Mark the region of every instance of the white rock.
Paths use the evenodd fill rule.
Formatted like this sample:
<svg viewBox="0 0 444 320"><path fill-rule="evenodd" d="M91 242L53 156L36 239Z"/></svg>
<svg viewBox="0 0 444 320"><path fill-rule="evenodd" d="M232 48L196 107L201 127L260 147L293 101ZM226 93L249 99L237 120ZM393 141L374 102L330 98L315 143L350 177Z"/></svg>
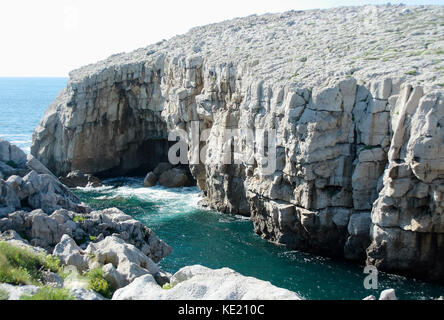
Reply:
<svg viewBox="0 0 444 320"><path fill-rule="evenodd" d="M394 289L388 289L381 292L379 300L397 300L396 294Z"/></svg>
<svg viewBox="0 0 444 320"><path fill-rule="evenodd" d="M88 270L88 261L87 256L71 237L65 234L62 237L61 241L54 247L53 255L58 257L64 265L71 265L75 266L80 270Z"/></svg>
<svg viewBox="0 0 444 320"><path fill-rule="evenodd" d="M106 300L105 298L98 293L92 290L89 290L81 288L75 288L70 290L70 294L74 296L76 300L86 300L90 301L91 300Z"/></svg>
<svg viewBox="0 0 444 320"><path fill-rule="evenodd" d="M0 283L0 290L5 291L8 295L8 300L21 300L20 298L24 295L32 295L36 293L37 293L40 288L36 286L33 285L17 286L12 285L8 284Z"/></svg>
<svg viewBox="0 0 444 320"><path fill-rule="evenodd" d="M116 291L112 300L223 300L301 300L302 298L297 294L288 290L275 287L271 283L253 278L243 276L230 269L226 268L214 270L201 266L191 266L179 270L171 279L173 287L167 290L163 289L159 286L151 275L146 275L138 278L129 285Z"/></svg>
<svg viewBox="0 0 444 320"><path fill-rule="evenodd" d="M111 236L97 243L90 243L85 251L87 254L91 254L95 257L92 259L102 265L111 263L122 277L124 284L127 284L131 282L136 278L146 274L155 274L159 271L159 267L149 258L134 246L126 243L122 239ZM122 279L118 283L122 284Z"/></svg>

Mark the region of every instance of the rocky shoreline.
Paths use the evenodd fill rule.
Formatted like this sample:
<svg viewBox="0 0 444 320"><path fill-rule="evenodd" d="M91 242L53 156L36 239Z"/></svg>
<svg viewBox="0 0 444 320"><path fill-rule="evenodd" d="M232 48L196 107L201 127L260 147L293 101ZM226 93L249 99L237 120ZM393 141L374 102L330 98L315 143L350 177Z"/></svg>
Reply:
<svg viewBox="0 0 444 320"><path fill-rule="evenodd" d="M0 300L18 300L35 296L46 290L55 294L56 290L66 290L65 299L90 300L103 300L107 298L101 294L108 294L108 299L121 300L220 299L284 299L301 300L300 296L293 292L273 286L268 282L241 275L229 269L214 270L199 266L185 267L173 275L163 272L157 264L163 258L169 255L173 249L157 237L153 231L116 208L94 211L83 203L44 166L39 161L8 142L0 139L0 206ZM26 284L33 280L14 277L8 278L4 273L13 272L12 267L4 271L3 256L8 260L7 252L13 250L17 256L23 255L30 259L49 259L56 262L58 273L43 266L38 270L27 270L41 274L37 284ZM92 285L87 276L93 272L100 275L97 279L107 290ZM192 290L203 285L207 290Z"/></svg>
<svg viewBox="0 0 444 320"><path fill-rule="evenodd" d="M268 241L291 248L375 266L382 271L406 275L444 284L444 123L443 6L384 5L289 12L246 17L192 29L186 34L128 53L119 54L72 72L67 86L49 107L34 133L31 154L27 156L8 142L0 140L0 231L20 242L24 237L30 245L52 252L65 264L74 264L80 276L98 268L102 276L117 289L115 297L132 299L158 297L176 299L196 281L207 282L209 276L233 278L233 291L239 282L246 285L233 298L258 297L246 292L255 286L268 286L269 297L300 298L297 294L245 279L229 270L208 270L202 267L189 267L175 275L190 274L190 279L166 291L158 288L175 278L162 273L154 265L173 250L149 229L117 209L94 211L78 199L65 185L98 186L101 178L133 174L146 175L144 185L151 186L158 182L168 187L185 186L196 182L210 207L221 212L249 216L253 222L255 232ZM226 142L231 139L227 131L241 128L261 132L276 132L276 171L272 174L263 174L261 167L267 160L257 149L260 142L245 143L233 154L226 152ZM200 131L210 130L206 141L191 142L187 158L191 160L192 150L205 151L206 162L174 167L168 164L169 134L179 129L190 137L196 122ZM195 298L228 297L228 293L211 288ZM234 162L237 153L251 155L249 161ZM394 292L385 292L382 299L395 297ZM143 287L152 288L153 295L141 292ZM233 163L225 164L227 156Z"/></svg>
<svg viewBox="0 0 444 320"><path fill-rule="evenodd" d="M64 176L76 170L102 177L152 171L158 163L165 162L170 144L168 134L177 128L191 134L193 123L198 123L200 130L211 130L206 145L207 162L188 167L210 206L218 211L251 216L256 232L265 239L288 247L373 265L384 271L407 275L440 283L444 281L443 155L444 105L442 51L444 32L442 6L383 5L289 12L236 19L193 29L188 33L130 53L120 54L71 72L68 85L49 108L33 136L32 154L56 174ZM264 176L258 166L265 160L255 149L255 143L245 144L239 152L253 155L253 161L234 164L221 164L227 155L221 152L227 139L227 129L277 130L276 173ZM200 142L189 149L203 150Z"/></svg>

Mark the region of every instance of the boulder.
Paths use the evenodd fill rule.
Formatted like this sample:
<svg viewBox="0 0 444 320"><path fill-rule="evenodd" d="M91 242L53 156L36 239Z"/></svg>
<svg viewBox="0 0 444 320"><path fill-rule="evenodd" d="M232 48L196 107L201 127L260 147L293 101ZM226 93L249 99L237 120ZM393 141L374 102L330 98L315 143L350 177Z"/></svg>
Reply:
<svg viewBox="0 0 444 320"><path fill-rule="evenodd" d="M97 243L90 243L85 251L88 254L93 255L93 260L101 265L105 265L112 264L116 272L121 275L121 278L114 277L115 279L115 283L120 287L129 284L136 278L146 274L155 274L159 271L159 267L149 258L133 245L126 243L121 239L113 236L110 236ZM114 272L108 265L105 269L111 277Z"/></svg>
<svg viewBox="0 0 444 320"><path fill-rule="evenodd" d="M144 180L143 185L145 187L151 187L155 186L157 182L157 178L155 174L152 172L151 172L147 174Z"/></svg>
<svg viewBox="0 0 444 320"><path fill-rule="evenodd" d="M37 159L31 155L27 155L19 148L4 140L0 139L0 208L0 217L13 212L23 204L32 209L41 209L49 214L58 209L62 208L72 210L78 212L89 212L90 208L84 204L64 185ZM3 179L7 179L6 183Z"/></svg>
<svg viewBox="0 0 444 320"><path fill-rule="evenodd" d="M33 209L41 209L47 213L51 213L56 210L61 208L83 213L90 211L89 207L82 203L78 197L73 194L70 190L52 175L46 174L39 174L34 171L32 171L24 177L21 187L21 190L27 195L28 203Z"/></svg>
<svg viewBox="0 0 444 320"><path fill-rule="evenodd" d="M388 289L381 292L379 300L398 300L396 296L395 291L394 289Z"/></svg>
<svg viewBox="0 0 444 320"><path fill-rule="evenodd" d="M152 230L130 216L125 214L120 210L116 208L110 208L104 210L91 212L91 213L83 216L85 220L81 225L82 228L87 234L96 236L102 234L106 237L109 236L116 235L128 243L135 246L156 263L168 255L172 252L172 248L158 237Z"/></svg>
<svg viewBox="0 0 444 320"><path fill-rule="evenodd" d="M153 171L153 173L156 177L160 177L160 175L166 171L167 171L173 168L173 166L171 163L167 162L160 162Z"/></svg>
<svg viewBox="0 0 444 320"><path fill-rule="evenodd" d="M153 299L148 299L144 293L150 292L154 292L160 294L162 289L157 283L152 275L148 274L135 279L135 280L128 285L115 291L113 295L112 300L155 300Z"/></svg>
<svg viewBox="0 0 444 320"><path fill-rule="evenodd" d="M230 269L226 268L214 270L201 266L196 266L186 267L180 270L172 277L171 282L172 288L167 290L161 288L152 275L146 275L138 278L127 286L116 291L113 296L113 300L301 300L302 298L297 294L288 290L276 287L269 282L243 276Z"/></svg>
<svg viewBox="0 0 444 320"><path fill-rule="evenodd" d="M87 270L89 265L87 257L82 250L71 237L65 234L62 238L60 242L54 247L53 255L58 257L63 264L67 265L71 265L75 266L79 270Z"/></svg>
<svg viewBox="0 0 444 320"><path fill-rule="evenodd" d="M39 174L46 174L51 175L55 178L56 178L51 171L44 166L40 161L33 156L29 154L27 156L26 167L30 170L32 170L38 173Z"/></svg>
<svg viewBox="0 0 444 320"><path fill-rule="evenodd" d="M25 216L26 226L30 226L26 233L29 234L30 242L33 246L36 246L49 249L53 247L61 240L63 235L70 232L64 225L60 225L55 219L53 219L41 210L34 210Z"/></svg>
<svg viewBox="0 0 444 320"><path fill-rule="evenodd" d="M42 280L44 284L52 287L59 288L63 288L64 282L63 278L58 274L50 271L43 271L42 274Z"/></svg>
<svg viewBox="0 0 444 320"><path fill-rule="evenodd" d="M18 170L1 161L0 162L0 178L3 179L7 179L9 176L17 174ZM3 177L3 178L1 177L2 175Z"/></svg>
<svg viewBox="0 0 444 320"><path fill-rule="evenodd" d="M82 288L75 288L70 290L70 294L77 300L89 300L87 301L94 300L106 300L105 298L95 291Z"/></svg>
<svg viewBox="0 0 444 320"><path fill-rule="evenodd" d="M0 241L6 241L15 240L23 242L27 244L27 241L20 236L16 231L12 230L8 230L1 233L0 234Z"/></svg>
<svg viewBox="0 0 444 320"><path fill-rule="evenodd" d="M163 186L167 188L174 188L190 186L192 185L192 183L191 179L190 179L187 171L182 169L177 168L173 168L173 169L168 170L161 174L159 178L159 183Z"/></svg>
<svg viewBox="0 0 444 320"><path fill-rule="evenodd" d="M118 272L112 263L108 263L110 264L107 264L102 267L103 277L110 283L112 287L116 289L124 287L127 283L127 282L123 275Z"/></svg>
<svg viewBox="0 0 444 320"><path fill-rule="evenodd" d="M1 161L5 163L9 163L17 167L21 166L25 164L27 160L26 154L18 147L1 138L0 139L0 161Z"/></svg>
<svg viewBox="0 0 444 320"><path fill-rule="evenodd" d="M159 262L163 258L167 256L172 252L172 248L167 244L158 238L154 232L140 222L125 214L116 208L112 208L80 215L76 213L63 209L56 210L50 217L41 210L35 210L31 212L17 211L9 214L7 218L0 219L0 232L13 230L29 239L30 243L47 249L53 251L55 246L61 241L64 234L70 237L75 241L85 243L85 248L91 240L98 242L104 239L105 237L114 235L138 248L141 252L155 262ZM62 249L67 244L71 243L73 247L77 249L71 241L66 242L68 243L63 242Z"/></svg>
<svg viewBox="0 0 444 320"><path fill-rule="evenodd" d="M82 172L77 170L78 171L73 171L69 173L66 177L60 177L60 182L70 188L83 187L101 187L102 183L100 179L90 174L86 174Z"/></svg>
<svg viewBox="0 0 444 320"><path fill-rule="evenodd" d="M21 206L20 200L12 187L7 183L3 180L0 180L0 218L7 215L9 213L15 211L15 209L20 208Z"/></svg>
<svg viewBox="0 0 444 320"><path fill-rule="evenodd" d="M27 195L21 190L21 186L23 182L23 181L22 177L15 175L11 175L6 181L7 184L13 189L16 194L17 197L21 200L25 199Z"/></svg>

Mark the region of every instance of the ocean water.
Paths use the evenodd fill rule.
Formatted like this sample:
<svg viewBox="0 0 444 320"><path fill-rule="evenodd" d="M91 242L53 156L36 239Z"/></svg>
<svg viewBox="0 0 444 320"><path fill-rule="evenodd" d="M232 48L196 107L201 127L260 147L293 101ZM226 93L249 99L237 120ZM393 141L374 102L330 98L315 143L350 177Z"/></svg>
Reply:
<svg viewBox="0 0 444 320"><path fill-rule="evenodd" d="M250 276L269 281L275 285L297 292L306 299L362 299L371 294L378 296L383 289L395 288L399 299L428 299L437 298L444 294L444 288L412 279L407 279L401 276L379 273L379 290L366 290L363 284L364 278L363 267L344 261L335 260L297 251L291 251L264 241L253 232L253 224L248 218L221 214L211 210L201 209L197 204L200 199L200 192L196 187L175 189L168 189L158 186L151 188L142 187L143 178L118 178L104 181L105 186L100 188L79 188L75 190L76 194L95 209L110 207L116 207L153 229L159 237L173 247L173 253L160 262L164 270L173 273L185 266L199 264L212 268L229 267L244 275Z"/></svg>
<svg viewBox="0 0 444 320"><path fill-rule="evenodd" d="M245 218L220 214L214 211L200 209L197 204L200 199L198 188L166 189L158 186L151 188L142 188L142 178L126 178L105 180L105 187L76 189L76 194L94 208L117 207L153 229L161 238L173 247L173 253L161 261L162 268L172 273L187 265L199 264L212 268L229 267L245 275L269 281L275 285L292 290L309 299L361 299L371 294L378 296L383 289L395 288L400 299L431 299L444 295L444 288L432 284L383 273L379 274L379 290L366 290L363 285L364 278L363 267L348 262L334 260L296 251L292 251L270 244L254 234L252 222ZM66 84L67 78L24 78L0 78L0 136L15 143L28 152L33 130L40 120L46 108Z"/></svg>
<svg viewBox="0 0 444 320"><path fill-rule="evenodd" d="M0 78L0 137L9 141L22 148L25 152L29 153L32 139L32 134L34 129L38 124L48 106L56 97L58 93L66 86L68 78Z"/></svg>

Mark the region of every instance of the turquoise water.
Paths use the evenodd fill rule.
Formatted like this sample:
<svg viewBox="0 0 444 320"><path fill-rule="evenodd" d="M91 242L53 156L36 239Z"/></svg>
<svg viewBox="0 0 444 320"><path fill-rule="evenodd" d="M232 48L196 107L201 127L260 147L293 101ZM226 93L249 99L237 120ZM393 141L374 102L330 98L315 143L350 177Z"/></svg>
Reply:
<svg viewBox="0 0 444 320"><path fill-rule="evenodd" d="M197 203L200 199L197 188L190 188L166 190L160 187L148 188L141 188L141 179L124 178L109 180L104 188L76 190L77 194L94 208L117 207L154 229L159 236L173 247L174 251L170 256L161 261L161 266L166 270L173 273L185 265L201 264L212 268L229 267L243 274L270 281L274 284L297 292L307 299L361 299L371 294L377 295L382 289L395 288L399 297L407 299L425 299L434 298L444 295L444 288L402 277L389 275L380 275L380 289L376 291L365 290L363 286L364 275L363 268L343 261L336 261L300 252L289 251L266 242L253 233L252 223L244 218L219 214L213 211L199 209ZM25 150L29 151L32 133L48 106L66 84L67 78L0 78L0 136L15 143Z"/></svg>
<svg viewBox="0 0 444 320"><path fill-rule="evenodd" d="M58 93L66 86L67 78L0 78L0 137L13 143L29 153L33 131L39 122L48 106L56 97Z"/></svg>
<svg viewBox="0 0 444 320"><path fill-rule="evenodd" d="M377 295L384 289L395 288L400 299L425 299L436 298L444 294L444 288L430 284L398 276L383 274L379 275L379 290L366 290L363 285L364 276L362 267L343 261L338 261L300 252L292 251L270 244L254 234L252 222L245 218L220 214L213 211L200 209L197 204L200 199L198 188L166 189L159 186L152 188L142 188L142 179L134 178L109 179L102 188L77 189L76 193L86 202L96 209L116 207L131 215L153 229L161 238L173 247L173 253L159 263L163 269L172 273L187 265L199 264L212 268L229 267L243 274L272 282L275 285L292 290L309 299L362 299L371 294Z"/></svg>

